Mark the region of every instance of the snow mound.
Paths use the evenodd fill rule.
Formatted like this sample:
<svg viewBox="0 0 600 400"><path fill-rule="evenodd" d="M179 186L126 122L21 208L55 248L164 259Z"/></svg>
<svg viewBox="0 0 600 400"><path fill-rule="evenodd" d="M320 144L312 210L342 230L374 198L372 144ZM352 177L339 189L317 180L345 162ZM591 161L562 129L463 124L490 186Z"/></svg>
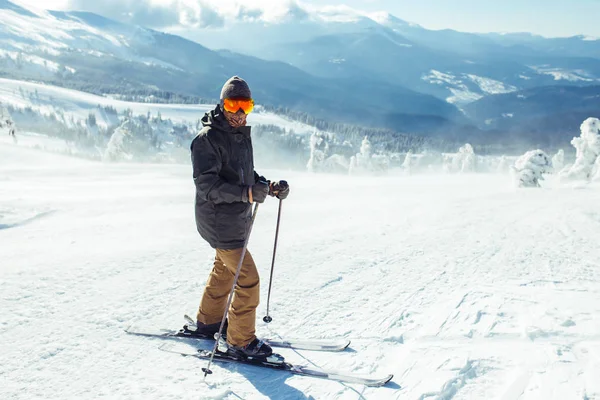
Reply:
<svg viewBox="0 0 600 400"><path fill-rule="evenodd" d="M518 187L540 187L539 181L543 180L543 174L551 172L552 166L549 156L543 151L538 149L536 150L528 151L516 161L513 167L515 173L516 181Z"/></svg>

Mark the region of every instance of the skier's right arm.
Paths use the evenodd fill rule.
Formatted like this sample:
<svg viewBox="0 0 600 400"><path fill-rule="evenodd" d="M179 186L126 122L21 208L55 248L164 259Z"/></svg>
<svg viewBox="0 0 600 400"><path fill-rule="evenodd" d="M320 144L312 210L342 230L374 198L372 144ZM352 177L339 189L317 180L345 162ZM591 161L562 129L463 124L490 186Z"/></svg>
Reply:
<svg viewBox="0 0 600 400"><path fill-rule="evenodd" d="M219 174L222 164L222 159L220 151L207 135L202 135L195 138L191 145L193 170L193 178L195 183L197 195L204 200L216 203L248 202L248 187L230 183L221 178Z"/></svg>

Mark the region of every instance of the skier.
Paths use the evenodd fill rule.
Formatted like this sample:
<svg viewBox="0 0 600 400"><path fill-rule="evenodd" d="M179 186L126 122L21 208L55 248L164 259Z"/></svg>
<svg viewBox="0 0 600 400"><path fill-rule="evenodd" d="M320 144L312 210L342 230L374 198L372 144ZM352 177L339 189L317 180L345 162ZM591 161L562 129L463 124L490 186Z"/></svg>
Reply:
<svg viewBox="0 0 600 400"><path fill-rule="evenodd" d="M215 109L205 114L202 120L203 127L191 144L193 175L196 188L195 215L198 232L216 251L214 266L206 284L197 315L197 333L212 336L218 332L251 223L252 203L263 203L268 195L284 200L289 195L289 186L286 181L271 182L256 173L254 168L250 126L246 126L247 115L253 110L254 104L249 87L243 79L235 75L225 83L221 91L220 102ZM269 357L272 353L272 348L255 336L256 309L259 303L259 275L251 254L246 251L225 326L229 354L245 357Z"/></svg>

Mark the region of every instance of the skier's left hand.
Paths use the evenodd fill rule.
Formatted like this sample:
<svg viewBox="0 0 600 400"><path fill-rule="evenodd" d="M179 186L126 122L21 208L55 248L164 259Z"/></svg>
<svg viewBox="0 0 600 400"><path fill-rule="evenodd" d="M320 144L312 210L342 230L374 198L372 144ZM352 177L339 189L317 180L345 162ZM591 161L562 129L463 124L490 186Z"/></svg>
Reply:
<svg viewBox="0 0 600 400"><path fill-rule="evenodd" d="M282 200L286 198L289 194L290 190L288 183L284 180L279 180L281 181L270 183L269 187L270 185L269 195L277 197L277 198Z"/></svg>

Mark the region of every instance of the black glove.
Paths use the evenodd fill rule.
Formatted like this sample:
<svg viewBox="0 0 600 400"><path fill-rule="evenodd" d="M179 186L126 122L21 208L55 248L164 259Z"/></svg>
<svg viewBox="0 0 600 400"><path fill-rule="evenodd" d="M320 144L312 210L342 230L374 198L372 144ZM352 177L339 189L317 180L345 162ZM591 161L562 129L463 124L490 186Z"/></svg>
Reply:
<svg viewBox="0 0 600 400"><path fill-rule="evenodd" d="M266 198L269 193L269 186L265 181L260 181L255 184L249 187L249 191L251 194L250 199L251 197L251 202L262 203L264 202Z"/></svg>
<svg viewBox="0 0 600 400"><path fill-rule="evenodd" d="M282 200L286 198L289 194L290 190L288 183L284 180L281 180L277 182L270 183L269 188L269 195L277 197L277 198Z"/></svg>

